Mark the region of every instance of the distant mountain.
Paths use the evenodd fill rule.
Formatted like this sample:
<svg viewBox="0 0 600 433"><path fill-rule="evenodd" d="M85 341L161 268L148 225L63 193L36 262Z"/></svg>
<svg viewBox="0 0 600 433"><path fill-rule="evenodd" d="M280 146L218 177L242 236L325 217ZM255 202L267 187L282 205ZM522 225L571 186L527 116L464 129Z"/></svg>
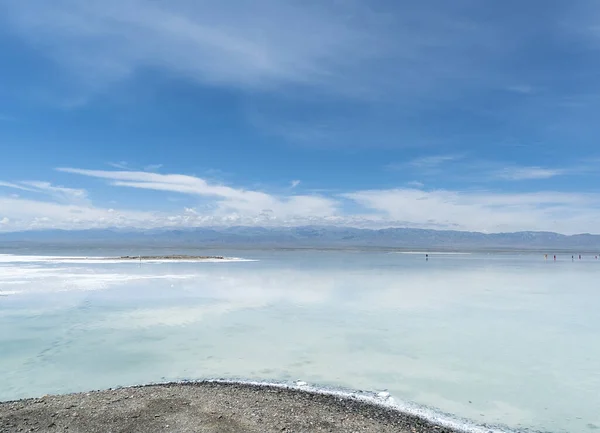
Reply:
<svg viewBox="0 0 600 433"><path fill-rule="evenodd" d="M128 246L210 247L246 247L333 248L354 248L361 247L430 250L434 249L449 250L516 250L564 250L600 252L600 235L585 234L565 235L549 232L524 232L485 234L477 232L451 231L405 228L390 228L377 230L341 227L303 226L270 228L264 227L244 227L137 230L109 229L95 229L74 231L52 230L0 233L0 246L30 245L34 244L111 247Z"/></svg>

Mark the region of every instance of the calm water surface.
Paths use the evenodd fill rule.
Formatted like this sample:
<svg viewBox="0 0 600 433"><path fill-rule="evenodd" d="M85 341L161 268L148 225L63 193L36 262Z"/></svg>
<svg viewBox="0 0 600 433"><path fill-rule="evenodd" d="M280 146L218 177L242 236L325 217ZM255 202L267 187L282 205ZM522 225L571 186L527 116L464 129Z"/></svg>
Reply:
<svg viewBox="0 0 600 433"><path fill-rule="evenodd" d="M227 378L289 382L300 379L316 386L389 392L396 402L412 402L478 424L501 424L518 431L593 432L600 428L600 260L588 257L572 262L569 255L546 263L540 254L510 255L431 255L427 263L422 255L375 252L289 251L244 251L208 252L256 260L219 263L120 263L58 260L50 257L31 257L22 252L0 255L0 400L178 379ZM98 251L35 251L46 256L120 255L124 252Z"/></svg>

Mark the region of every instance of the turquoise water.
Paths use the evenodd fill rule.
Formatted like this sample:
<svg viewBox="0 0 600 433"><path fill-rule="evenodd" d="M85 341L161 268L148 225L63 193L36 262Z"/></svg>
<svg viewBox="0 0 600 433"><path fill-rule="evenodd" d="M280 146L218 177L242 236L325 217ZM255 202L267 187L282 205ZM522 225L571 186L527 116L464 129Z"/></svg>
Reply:
<svg viewBox="0 0 600 433"><path fill-rule="evenodd" d="M600 261L588 256L572 262L569 255L547 263L541 255L433 255L425 262L424 255L381 252L300 251L194 251L186 253L218 254L255 260L218 263L120 263L59 259L47 256L121 255L123 251L44 251L45 257L0 254L0 400L178 379L220 378L292 382L298 379L317 386L391 393L390 401L411 403L436 410L450 418L467 419L477 424L500 424L519 431L592 432L600 427Z"/></svg>

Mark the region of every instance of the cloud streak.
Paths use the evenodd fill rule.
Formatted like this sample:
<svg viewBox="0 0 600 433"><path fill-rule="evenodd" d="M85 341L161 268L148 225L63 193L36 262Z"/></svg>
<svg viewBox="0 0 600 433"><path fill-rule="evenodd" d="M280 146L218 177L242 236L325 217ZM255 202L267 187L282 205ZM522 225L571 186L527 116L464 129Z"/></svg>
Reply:
<svg viewBox="0 0 600 433"><path fill-rule="evenodd" d="M448 162L456 161L462 158L458 155L433 155L431 156L426 156L413 159L408 162L407 165L418 168L423 169L429 169L436 168Z"/></svg>
<svg viewBox="0 0 600 433"><path fill-rule="evenodd" d="M459 162L464 159L464 155L456 154L436 154L432 155L421 156L405 161L388 164L385 168L389 170L398 171L402 171L409 170L428 175L437 174L447 165Z"/></svg>
<svg viewBox="0 0 600 433"><path fill-rule="evenodd" d="M145 172L88 170L72 168L59 168L58 170L64 172L109 180L112 185L116 186L159 191L173 192L216 199L216 212L223 215L231 213L239 213L247 215L268 217L274 219L297 217L310 217L323 218L335 215L337 204L335 200L316 195L295 195L280 197L262 192L229 187L224 185L212 184L201 178L185 175L161 174Z"/></svg>
<svg viewBox="0 0 600 433"><path fill-rule="evenodd" d="M51 183L38 181L23 181L15 183L0 181L0 187L4 187L28 192L45 194L50 196L59 201L70 203L76 202L81 203L87 201L87 191L83 189L65 187L52 185Z"/></svg>
<svg viewBox="0 0 600 433"><path fill-rule="evenodd" d="M32 181L26 181L21 183L31 188L35 191L47 194L60 201L64 201L69 203L78 202L86 202L88 194L86 190L77 188L71 188L59 186L55 186L48 182Z"/></svg>
<svg viewBox="0 0 600 433"><path fill-rule="evenodd" d="M0 187L15 189L17 189L23 191L36 192L35 188L31 188L21 184L8 182L0 181Z"/></svg>
<svg viewBox="0 0 600 433"><path fill-rule="evenodd" d="M547 179L558 176L568 174L568 169L556 169L537 167L510 167L497 171L494 175L495 178L514 181L525 180L530 180Z"/></svg>
<svg viewBox="0 0 600 433"><path fill-rule="evenodd" d="M544 180L560 176L589 174L595 169L589 158L585 162L559 167L549 167L520 165L499 161L479 159L468 159L463 155L442 155L432 155L415 158L404 163L388 165L386 168L399 171L408 170L417 175L429 177L444 174L445 179L475 182L519 181L538 180Z"/></svg>

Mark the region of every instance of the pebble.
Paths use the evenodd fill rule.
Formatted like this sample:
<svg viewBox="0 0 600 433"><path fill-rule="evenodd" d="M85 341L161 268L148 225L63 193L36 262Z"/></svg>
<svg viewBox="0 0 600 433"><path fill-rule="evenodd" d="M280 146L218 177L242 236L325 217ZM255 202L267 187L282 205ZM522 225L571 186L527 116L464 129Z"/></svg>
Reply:
<svg viewBox="0 0 600 433"><path fill-rule="evenodd" d="M192 383L188 385L164 385L134 388L134 396L130 390L71 395L51 397L49 406L31 410L32 403L25 401L7 404L0 403L0 432L4 433L3 417L9 412L11 421L19 412L22 418L8 431L12 432L24 427L25 418L42 422L41 431L65 431L71 423L71 430L107 433L107 422L111 431L127 431L124 426L136 424L138 431L151 432L165 431L166 425L159 422L158 418L176 422L177 429L183 422L186 427L185 431L202 431L201 427L208 422L221 429L213 431L233 431L230 426L248 422L248 432L292 432L315 431L379 433L432 433L452 433L451 429L443 427L438 429L428 423L377 405L371 405L352 399L301 391L291 388L271 388L264 386L259 388L241 384ZM106 405L116 397L121 397L117 418L112 405ZM387 391L381 391L375 396L386 401L391 396ZM308 386L306 382L297 379L294 384L299 387ZM52 420L61 419L59 428ZM72 417L74 412L78 413L76 419ZM24 430L31 428L31 422ZM68 407L77 410L64 410ZM155 403L146 407L149 402Z"/></svg>

